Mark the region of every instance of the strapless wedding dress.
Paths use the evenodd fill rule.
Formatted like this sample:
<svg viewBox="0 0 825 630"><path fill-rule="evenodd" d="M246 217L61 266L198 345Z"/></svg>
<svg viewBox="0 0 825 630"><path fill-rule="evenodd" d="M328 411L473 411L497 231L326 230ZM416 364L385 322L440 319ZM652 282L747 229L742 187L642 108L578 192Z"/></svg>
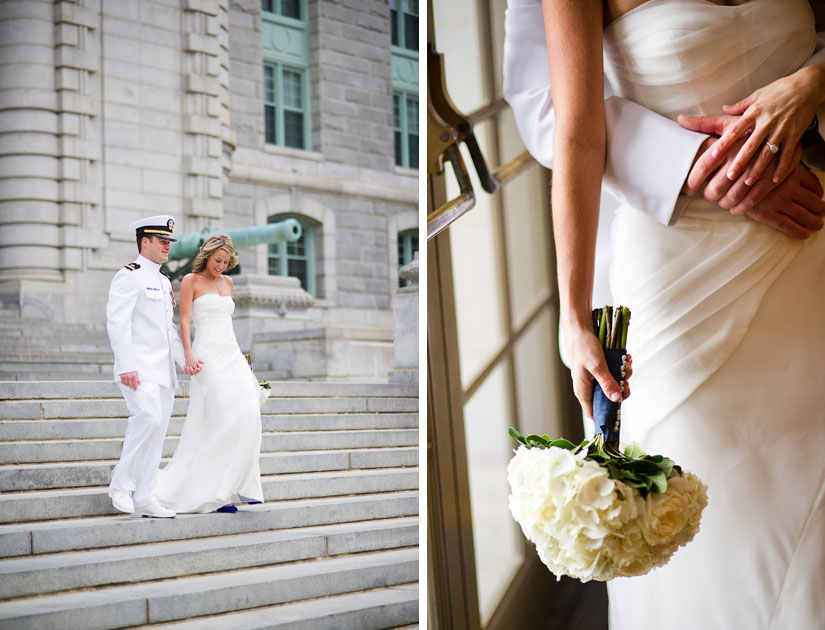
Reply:
<svg viewBox="0 0 825 630"><path fill-rule="evenodd" d="M643 577L615 579L608 584L611 630L811 630L825 628L825 408L822 391L825 380L825 237L821 231L799 242L742 216L736 217L696 197L674 227L664 227L629 207L619 208L613 227L612 289L616 302L631 307L633 315L627 347L635 359L631 396L623 406L623 441L637 440L648 452L665 454L701 477L708 487L709 501L696 540L677 552L669 564ZM795 71L812 53L815 37L813 16L805 0L752 0L739 6L719 6L704 0L651 0L618 19L605 29L605 74L617 93L673 119L679 114L716 114L769 82Z"/></svg>
<svg viewBox="0 0 825 630"><path fill-rule="evenodd" d="M158 474L157 496L160 502L177 512L209 512L234 501L247 500L263 501L259 463L262 427L257 382L238 346L232 324L234 301L231 297L208 292L193 301L192 316L195 329L193 354L204 362L202 371L191 378L189 406L178 446L171 461Z"/></svg>

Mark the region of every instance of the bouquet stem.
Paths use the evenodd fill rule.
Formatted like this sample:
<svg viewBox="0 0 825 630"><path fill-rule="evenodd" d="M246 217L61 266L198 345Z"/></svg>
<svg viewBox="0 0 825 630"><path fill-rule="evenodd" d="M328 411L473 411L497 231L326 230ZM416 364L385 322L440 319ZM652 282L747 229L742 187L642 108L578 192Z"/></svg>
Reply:
<svg viewBox="0 0 825 630"><path fill-rule="evenodd" d="M624 383L624 367L626 352L627 333L630 317L630 310L626 307L620 306L614 309L611 305L593 311L594 331L603 349L607 365L611 374L622 387ZM618 448L619 444L621 417L621 402L611 402L594 378L593 400L593 411L596 428L604 437L606 443Z"/></svg>

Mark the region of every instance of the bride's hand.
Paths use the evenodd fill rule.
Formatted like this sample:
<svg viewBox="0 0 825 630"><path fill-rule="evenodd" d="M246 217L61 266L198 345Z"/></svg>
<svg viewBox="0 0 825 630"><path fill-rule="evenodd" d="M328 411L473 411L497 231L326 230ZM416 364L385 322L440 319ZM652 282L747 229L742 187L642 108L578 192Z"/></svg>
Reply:
<svg viewBox="0 0 825 630"><path fill-rule="evenodd" d="M825 65L806 67L787 77L780 78L733 105L723 107L726 114L740 117L727 126L712 151L717 158L727 152L736 140L750 132L747 140L728 169L727 176L730 180L736 180L742 173L748 186L752 186L775 156L768 143L779 148L778 164L772 178L774 183L780 183L791 172L794 149L825 98ZM750 160L758 151L760 155L749 165Z"/></svg>
<svg viewBox="0 0 825 630"><path fill-rule="evenodd" d="M188 375L194 375L200 372L203 365L203 361L191 354L186 357L186 362L184 368L184 373Z"/></svg>
<svg viewBox="0 0 825 630"><path fill-rule="evenodd" d="M627 381L632 373L632 358L628 355L626 369L624 395L619 385L609 372L601 345L592 331L582 328L576 328L571 331L565 331L566 344L571 365L571 374L574 392L587 418L593 419L592 401L593 391L593 379L595 379L610 399L616 402L628 397L630 392Z"/></svg>

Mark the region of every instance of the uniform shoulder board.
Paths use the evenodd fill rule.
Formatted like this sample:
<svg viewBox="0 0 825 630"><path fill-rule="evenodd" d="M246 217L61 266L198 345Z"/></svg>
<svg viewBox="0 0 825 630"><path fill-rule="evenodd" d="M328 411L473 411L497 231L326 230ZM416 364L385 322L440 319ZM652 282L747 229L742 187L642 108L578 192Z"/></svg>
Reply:
<svg viewBox="0 0 825 630"><path fill-rule="evenodd" d="M125 268L132 271L140 268L140 264L136 263L131 263L124 265L124 269Z"/></svg>
<svg viewBox="0 0 825 630"><path fill-rule="evenodd" d="M160 268L160 273L166 277L171 281L171 277L169 275L163 267Z"/></svg>

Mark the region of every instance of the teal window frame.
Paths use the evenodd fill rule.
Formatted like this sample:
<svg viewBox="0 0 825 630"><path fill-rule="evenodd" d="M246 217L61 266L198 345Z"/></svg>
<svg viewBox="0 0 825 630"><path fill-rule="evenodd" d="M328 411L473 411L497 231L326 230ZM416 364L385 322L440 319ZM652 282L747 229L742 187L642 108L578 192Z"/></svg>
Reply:
<svg viewBox="0 0 825 630"><path fill-rule="evenodd" d="M418 73L419 62L417 21L418 17L418 0L390 0L391 50L392 64L394 161L397 166L415 169L419 168L418 150L419 140L419 96ZM414 17L416 22L406 21Z"/></svg>
<svg viewBox="0 0 825 630"><path fill-rule="evenodd" d="M267 267L269 275L284 276L291 276L290 271L294 270L295 266L303 266L303 279L300 274L293 276L301 279L301 286L309 294L316 298L315 249L315 226L300 215L290 214L273 215L268 218L268 223L282 221L288 218L295 218L302 225L302 237L294 243L283 242L269 243L267 254Z"/></svg>
<svg viewBox="0 0 825 630"><path fill-rule="evenodd" d="M402 167L418 169L419 165L418 153L419 143L418 108L418 95L402 91L393 91L393 123L395 158L395 164Z"/></svg>
<svg viewBox="0 0 825 630"><path fill-rule="evenodd" d="M397 250L398 269L410 263L414 258L414 254L418 249L418 230L414 228L400 231L397 236ZM399 277L398 287L408 286L412 284L409 280L405 280Z"/></svg>
<svg viewBox="0 0 825 630"><path fill-rule="evenodd" d="M311 128L309 100L309 31L307 21L307 0L262 0L262 35L264 118L264 140L267 144L309 151ZM300 19L282 14L286 7L297 8ZM301 114L300 126L290 126L290 114ZM287 81L292 74L298 75L297 90ZM300 129L300 142L290 137L290 130Z"/></svg>
<svg viewBox="0 0 825 630"><path fill-rule="evenodd" d="M419 4L418 0L390 0L391 32L391 41L393 47L417 52L419 49L418 21L419 17Z"/></svg>

